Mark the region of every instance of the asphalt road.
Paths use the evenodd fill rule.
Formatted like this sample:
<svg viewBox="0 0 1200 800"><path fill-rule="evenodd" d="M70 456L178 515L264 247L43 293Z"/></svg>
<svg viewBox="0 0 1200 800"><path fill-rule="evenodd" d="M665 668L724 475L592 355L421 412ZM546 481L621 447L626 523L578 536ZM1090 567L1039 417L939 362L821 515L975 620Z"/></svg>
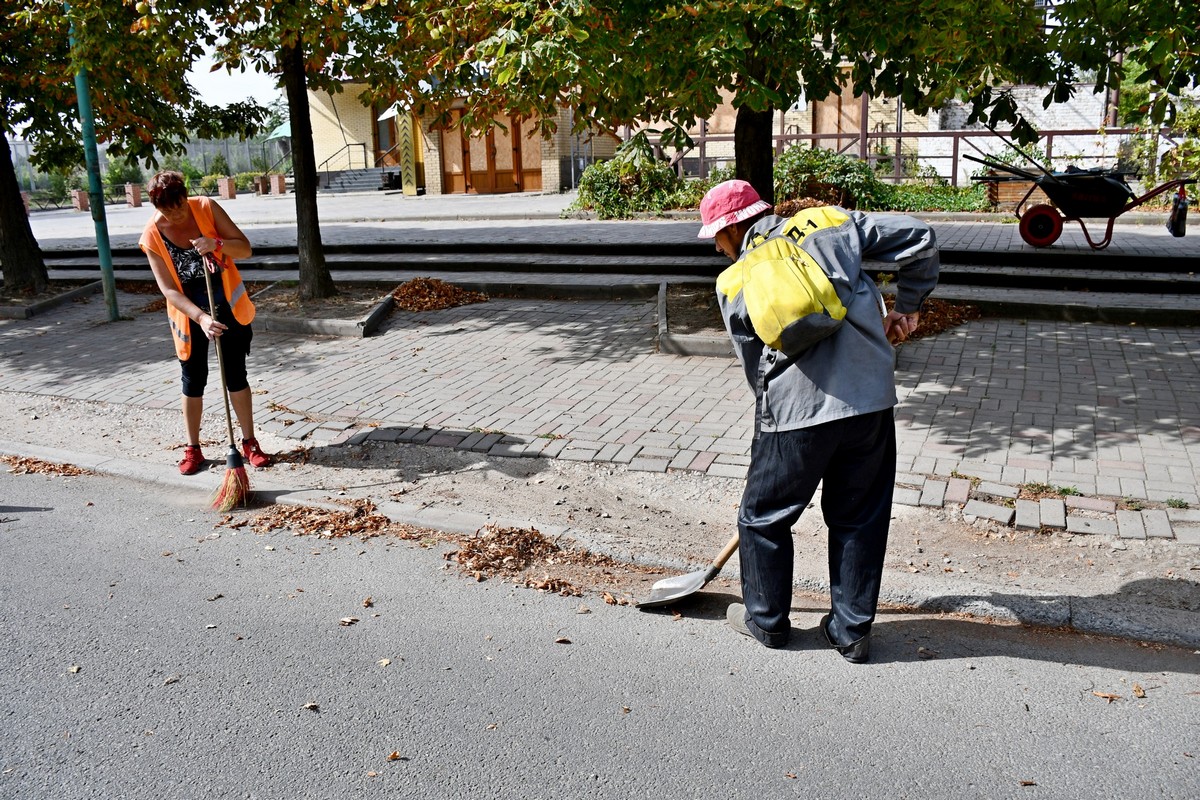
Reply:
<svg viewBox="0 0 1200 800"><path fill-rule="evenodd" d="M705 595L680 618L606 605L597 597L567 599L490 581L475 583L448 570L439 552L408 541L335 541L217 529L201 495L166 495L138 483L98 477L55 478L0 473L0 798L634 798L1196 798L1200 788L1200 653L931 616L884 615L876 627L875 663L855 667L818 644L813 628L822 608L797 608L798 633L790 650L770 651L730 631L722 620L730 595Z"/></svg>

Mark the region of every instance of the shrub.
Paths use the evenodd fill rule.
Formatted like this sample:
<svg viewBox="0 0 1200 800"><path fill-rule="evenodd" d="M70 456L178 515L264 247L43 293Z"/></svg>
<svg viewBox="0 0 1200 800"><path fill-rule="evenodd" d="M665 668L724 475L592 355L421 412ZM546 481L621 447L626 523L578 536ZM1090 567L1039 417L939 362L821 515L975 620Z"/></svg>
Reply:
<svg viewBox="0 0 1200 800"><path fill-rule="evenodd" d="M192 185L202 177L202 172L188 158L174 155L165 158L162 165L162 170L170 170L177 171L184 175L185 180L188 185Z"/></svg>
<svg viewBox="0 0 1200 800"><path fill-rule="evenodd" d="M881 182L866 162L854 157L823 149L798 146L785 151L775 162L774 177L777 202L808 197L852 209L872 210L879 208L886 193L886 185Z"/></svg>
<svg viewBox="0 0 1200 800"><path fill-rule="evenodd" d="M229 176L230 170L227 159L223 153L217 153L214 157L209 167L209 174L224 177Z"/></svg>
<svg viewBox="0 0 1200 800"><path fill-rule="evenodd" d="M125 183L141 184L145 181L145 177L141 168L136 162L127 158L110 158L107 163L104 182L113 192L119 192L123 195Z"/></svg>
<svg viewBox="0 0 1200 800"><path fill-rule="evenodd" d="M990 210L987 195L987 186L980 184L957 188L943 183L918 182L894 185L883 185L878 210L911 212L930 211L973 212Z"/></svg>
<svg viewBox="0 0 1200 800"><path fill-rule="evenodd" d="M255 188L255 180L262 174L258 172L243 172L234 176L236 188L240 191L253 191Z"/></svg>
<svg viewBox="0 0 1200 800"><path fill-rule="evenodd" d="M659 162L653 165L644 165L640 170L630 170L614 160L589 165L581 177L576 206L595 210L601 219L623 218L637 212L659 213L669 207L678 187L679 179L665 162Z"/></svg>
<svg viewBox="0 0 1200 800"><path fill-rule="evenodd" d="M735 177L735 171L732 165L711 170L708 178L696 178L684 180L676 192L670 207L680 209L693 209L698 208L703 197L708 190L717 184Z"/></svg>
<svg viewBox="0 0 1200 800"><path fill-rule="evenodd" d="M71 189L79 188L75 174L69 170L54 169L49 173L47 193L50 199L58 204L66 200Z"/></svg>
<svg viewBox="0 0 1200 800"><path fill-rule="evenodd" d="M594 209L601 219L623 218L638 212L660 213L666 209L675 207L675 198L683 183L669 164L656 158L644 131L621 145L613 159L590 165L581 176L578 197L572 208Z"/></svg>
<svg viewBox="0 0 1200 800"><path fill-rule="evenodd" d="M206 195L214 194L217 190L217 181L225 176L222 174L209 174L200 178L199 184L201 192Z"/></svg>

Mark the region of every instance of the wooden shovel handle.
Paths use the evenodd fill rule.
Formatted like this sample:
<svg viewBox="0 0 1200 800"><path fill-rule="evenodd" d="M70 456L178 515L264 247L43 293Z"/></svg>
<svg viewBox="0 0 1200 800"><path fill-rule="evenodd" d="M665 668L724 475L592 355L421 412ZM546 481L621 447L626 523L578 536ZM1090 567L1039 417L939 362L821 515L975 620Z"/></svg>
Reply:
<svg viewBox="0 0 1200 800"><path fill-rule="evenodd" d="M719 571L738 549L739 545L739 534L735 533L713 562L713 566Z"/></svg>

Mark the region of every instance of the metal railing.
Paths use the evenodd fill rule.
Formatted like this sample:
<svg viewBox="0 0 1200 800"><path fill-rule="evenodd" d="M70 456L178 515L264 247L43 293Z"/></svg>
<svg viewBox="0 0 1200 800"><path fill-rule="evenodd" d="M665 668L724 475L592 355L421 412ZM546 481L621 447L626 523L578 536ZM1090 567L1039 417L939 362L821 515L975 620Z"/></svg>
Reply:
<svg viewBox="0 0 1200 800"><path fill-rule="evenodd" d="M354 169L354 154L357 149L361 151L361 162L363 170L370 167L367 152L367 145L363 143L348 143L338 150L323 162L317 166L317 172L324 173L324 184L328 186L329 180L330 164L344 155L346 167L333 167L334 170L347 169Z"/></svg>
<svg viewBox="0 0 1200 800"><path fill-rule="evenodd" d="M404 143L398 141L389 149L375 158L374 165L377 168L384 166L382 162L390 156Z"/></svg>
<svg viewBox="0 0 1200 800"><path fill-rule="evenodd" d="M273 173L279 173L286 174L292 170L292 154L288 153L283 155L264 170L261 174L265 177ZM287 168L283 170L276 169L285 162L287 162Z"/></svg>
<svg viewBox="0 0 1200 800"><path fill-rule="evenodd" d="M1003 143L1002 136L1011 140L1011 131L1005 132L954 130L956 131L850 132L818 134L778 133L773 134L773 145L776 155L797 144L808 144L844 153L850 152L875 167L881 163L893 163L892 171L879 177L899 182L910 176L905 168L905 162L918 161L923 164L946 165L936 169L937 175L957 188L969 176L961 164L965 151L985 155L1014 151ZM1109 128L1104 130L1058 129L1040 131L1041 141L1030 150L1049 161L1055 157L1055 145L1068 138L1114 137L1110 153L1103 156L1085 156L1083 160L1112 160L1118 157L1120 137L1138 134L1153 137L1153 152L1158 153L1162 142L1177 146L1182 133L1169 129ZM674 153L669 162L682 174L684 161L698 161L698 175L706 176L713 163L733 161L729 155L714 156L707 152L712 143L734 143L734 134L709 134L703 125L700 133L693 136L694 147ZM947 143L938 147L922 147L922 143ZM1077 157L1077 153L1064 153L1062 157Z"/></svg>

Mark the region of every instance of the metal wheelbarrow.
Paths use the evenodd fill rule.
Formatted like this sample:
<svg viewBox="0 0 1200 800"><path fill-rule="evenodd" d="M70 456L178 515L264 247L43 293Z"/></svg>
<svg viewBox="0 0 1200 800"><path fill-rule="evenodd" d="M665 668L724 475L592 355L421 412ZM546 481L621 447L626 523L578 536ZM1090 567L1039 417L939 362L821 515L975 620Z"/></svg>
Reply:
<svg viewBox="0 0 1200 800"><path fill-rule="evenodd" d="M1014 212L1020 221L1019 232L1024 242L1039 248L1050 246L1058 240L1067 221L1079 222L1090 248L1101 251L1111 243L1114 222L1117 217L1168 191L1177 190L1177 206L1182 201L1186 209L1186 185L1197 183L1197 178L1171 180L1140 196L1127 184L1126 177L1136 174L1115 169L1095 168L1083 170L1072 166L1063 171L1051 171L1034 161L1039 174L988 157L980 158L964 154L967 159L984 165L993 171L1007 173L972 177L973 181L986 182L1028 181L1033 184L1016 205ZM1083 218L1108 218L1103 238L1097 241L1092 239ZM1036 189L1041 189L1053 205L1043 203L1024 208L1025 203Z"/></svg>

